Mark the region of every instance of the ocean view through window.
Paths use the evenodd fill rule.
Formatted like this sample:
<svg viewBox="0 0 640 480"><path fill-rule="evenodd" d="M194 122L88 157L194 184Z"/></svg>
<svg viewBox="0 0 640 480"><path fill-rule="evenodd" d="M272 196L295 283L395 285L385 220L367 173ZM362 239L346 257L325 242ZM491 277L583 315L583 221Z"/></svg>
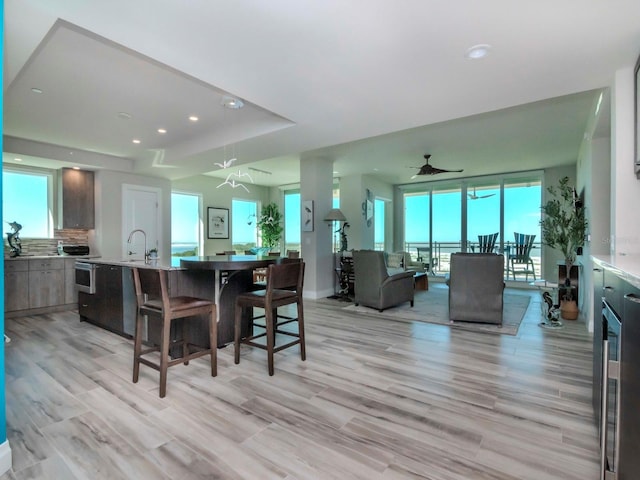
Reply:
<svg viewBox="0 0 640 480"><path fill-rule="evenodd" d="M433 260L434 274L446 275L449 271L450 257L453 252L475 252L479 247L478 236L499 233L494 252L507 255L514 241L514 231L537 235L532 252L536 274L541 275L541 239L540 228L542 188L542 174L537 172L495 178L436 182L426 185L413 187L404 193L404 249L416 259L418 247L430 247Z"/></svg>

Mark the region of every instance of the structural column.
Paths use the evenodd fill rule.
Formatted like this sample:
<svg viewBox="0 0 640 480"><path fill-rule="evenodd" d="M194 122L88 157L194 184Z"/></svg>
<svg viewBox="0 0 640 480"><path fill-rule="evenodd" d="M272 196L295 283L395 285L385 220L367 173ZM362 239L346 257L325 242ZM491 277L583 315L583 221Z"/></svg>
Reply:
<svg viewBox="0 0 640 480"><path fill-rule="evenodd" d="M302 227L301 238L301 255L306 263L304 297L309 298L323 298L334 294L334 263L332 249L332 231L323 220L332 207L333 177L333 159L325 157L302 157L300 163L300 180L302 208L305 209L305 201L313 201L313 231L306 231Z"/></svg>

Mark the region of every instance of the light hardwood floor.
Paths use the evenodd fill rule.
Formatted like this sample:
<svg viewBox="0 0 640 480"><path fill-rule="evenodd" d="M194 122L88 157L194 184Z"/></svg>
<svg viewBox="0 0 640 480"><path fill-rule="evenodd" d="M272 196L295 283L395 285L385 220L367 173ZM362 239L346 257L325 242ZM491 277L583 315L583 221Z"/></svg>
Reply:
<svg viewBox="0 0 640 480"><path fill-rule="evenodd" d="M265 351L243 347L240 365L233 365L233 346L219 350L218 378L210 378L206 358L169 369L167 398L158 398L158 372L142 366L138 385L131 382L132 342L80 321L75 311L5 320L11 340L6 349L6 393L8 437L13 454L13 470L0 479L333 479L394 479L417 478L437 480L499 479L557 479L594 480L598 478L596 429L591 408L591 337L581 322L567 322L564 330L550 332L539 328L539 299L535 292L517 337L467 332L436 325L392 321L345 315L339 303L305 301L307 360L301 363L298 346L276 354L274 377L267 376Z"/></svg>

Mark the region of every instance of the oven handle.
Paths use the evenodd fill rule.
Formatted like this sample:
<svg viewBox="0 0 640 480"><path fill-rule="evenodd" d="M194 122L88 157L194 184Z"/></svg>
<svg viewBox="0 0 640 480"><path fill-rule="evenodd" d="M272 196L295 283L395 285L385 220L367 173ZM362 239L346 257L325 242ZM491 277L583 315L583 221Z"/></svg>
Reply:
<svg viewBox="0 0 640 480"><path fill-rule="evenodd" d="M605 480L607 471L606 469L607 465L606 458L607 452L606 439L607 441L608 419L608 396L609 352L609 340L603 340L603 357L601 397L600 426L600 480Z"/></svg>

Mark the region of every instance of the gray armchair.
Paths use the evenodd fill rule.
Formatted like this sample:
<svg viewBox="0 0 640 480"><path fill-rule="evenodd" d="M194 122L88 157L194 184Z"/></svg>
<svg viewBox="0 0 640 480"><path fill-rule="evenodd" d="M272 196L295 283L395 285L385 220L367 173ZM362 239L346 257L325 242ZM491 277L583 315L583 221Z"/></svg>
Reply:
<svg viewBox="0 0 640 480"><path fill-rule="evenodd" d="M381 313L385 309L409 301L413 308L414 302L414 271L406 271L391 275L388 274L383 252L370 250L353 250L354 272L355 303L378 309Z"/></svg>
<svg viewBox="0 0 640 480"><path fill-rule="evenodd" d="M501 324L503 319L504 259L503 255L488 253L453 253L451 257L450 276L447 282L449 286L449 317L451 321L462 321Z"/></svg>

